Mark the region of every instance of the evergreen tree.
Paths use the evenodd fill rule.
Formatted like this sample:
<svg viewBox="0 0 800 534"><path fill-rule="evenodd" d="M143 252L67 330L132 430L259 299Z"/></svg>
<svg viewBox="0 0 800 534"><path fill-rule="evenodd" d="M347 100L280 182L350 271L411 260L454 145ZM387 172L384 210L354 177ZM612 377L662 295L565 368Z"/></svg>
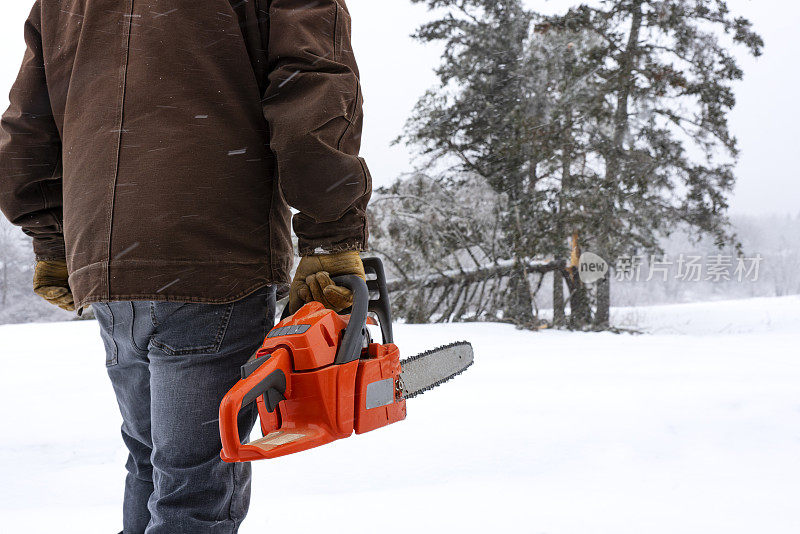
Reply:
<svg viewBox="0 0 800 534"><path fill-rule="evenodd" d="M444 41L446 53L437 72L441 83L420 99L403 140L420 148L439 172L434 178L442 188L458 190L467 180L484 179L498 204L494 211L499 231L494 233L514 268L505 288L509 314L529 323L536 290L528 269L532 259L568 257L568 238L576 233L584 250L596 251L612 263L623 253L659 250L659 238L681 223L695 229L698 234L712 234L720 244L731 240L725 212L734 181L732 169L737 154L736 141L728 130L727 115L735 102L731 85L743 75L729 49L737 43L758 56L764 44L746 19L732 17L723 0L602 0L593 7L582 5L562 16L544 17L525 9L520 0L411 0L447 10L444 16L421 27L415 36L422 41ZM566 272L573 327L582 328L590 321L587 292L574 272ZM596 291L595 327L608 327L609 286L606 278Z"/></svg>
<svg viewBox="0 0 800 534"><path fill-rule="evenodd" d="M683 222L700 233L712 234L720 244L732 240L726 215L728 195L732 192L735 181L733 170L737 154L736 140L729 130L727 117L735 102L732 84L744 75L731 51L731 45L743 45L753 56L760 56L764 43L747 19L732 16L724 0L603 0L595 7L580 5L562 16L548 18L539 27L545 32L587 33L601 38L587 53L597 61L596 86L603 99L593 116L591 152L603 163L593 206L596 231L590 236L590 245L612 262L621 254L638 247L656 251L658 237ZM609 288L607 279L599 285L596 324L608 325Z"/></svg>
<svg viewBox="0 0 800 534"><path fill-rule="evenodd" d="M507 253L505 259L513 262L512 274L505 285L504 314L523 324L532 322L534 288L527 267L536 252L552 248L551 211L558 201L552 189L544 183L548 176L540 176L541 163L552 157L551 136L537 134L537 130L549 128L547 102L542 96L548 92L549 77L530 68L530 35L534 20L518 0L453 2L434 0L427 3L432 7L451 7L448 15L422 26L415 36L422 41L444 40L446 45L444 58L437 72L441 84L421 98L409 122L405 141L417 146L445 171L436 178L448 187L458 187L462 180L477 177L485 181L499 200L497 214L500 231L493 236Z"/></svg>

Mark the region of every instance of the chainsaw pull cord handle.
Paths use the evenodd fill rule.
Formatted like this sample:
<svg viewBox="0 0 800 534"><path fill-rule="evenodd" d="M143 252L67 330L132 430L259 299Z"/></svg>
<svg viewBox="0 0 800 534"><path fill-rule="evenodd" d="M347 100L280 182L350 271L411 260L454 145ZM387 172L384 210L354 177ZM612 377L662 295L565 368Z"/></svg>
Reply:
<svg viewBox="0 0 800 534"><path fill-rule="evenodd" d="M366 325L369 308L369 291L366 282L360 277L356 275L335 276L331 280L337 285L347 288L353 292L353 304L350 314L350 319L344 334L342 342L336 356L334 363L338 365L349 363L360 359L364 340L367 335Z"/></svg>

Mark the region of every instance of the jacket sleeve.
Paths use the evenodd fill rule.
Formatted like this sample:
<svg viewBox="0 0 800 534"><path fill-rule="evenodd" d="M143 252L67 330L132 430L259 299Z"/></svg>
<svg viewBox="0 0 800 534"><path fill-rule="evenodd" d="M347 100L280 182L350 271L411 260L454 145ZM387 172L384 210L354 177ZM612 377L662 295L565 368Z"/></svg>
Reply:
<svg viewBox="0 0 800 534"><path fill-rule="evenodd" d="M61 167L61 142L51 109L45 76L40 28L41 14L38 0L25 25L24 34L27 47L19 75L10 92L10 106L0 120L0 209L13 224L20 226L25 233L33 238L33 248L38 259L65 259L65 250L63 232Z"/></svg>
<svg viewBox="0 0 800 534"><path fill-rule="evenodd" d="M366 164L359 155L363 116L358 67L352 50L350 16L344 0L273 0L268 3L268 82L263 100L263 110L270 127L271 147L276 156L278 177L282 194L290 206L299 211L292 219L301 255L348 250L363 250L367 243L366 209L371 193L371 178Z"/></svg>

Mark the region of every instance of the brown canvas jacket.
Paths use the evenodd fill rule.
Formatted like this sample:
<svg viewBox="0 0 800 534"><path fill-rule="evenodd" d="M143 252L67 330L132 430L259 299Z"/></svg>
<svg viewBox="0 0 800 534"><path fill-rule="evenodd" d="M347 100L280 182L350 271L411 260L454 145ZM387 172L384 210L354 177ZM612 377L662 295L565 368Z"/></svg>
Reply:
<svg viewBox="0 0 800 534"><path fill-rule="evenodd" d="M369 172L359 153L363 106L358 71L351 47L349 12L342 0L37 0L25 25L26 55L0 126L0 209L32 238L38 259L66 259L76 305L112 300L166 300L221 303L236 300L269 283L286 282L292 262L289 205L298 211L292 221L302 254L364 249L368 237L365 212L372 188Z"/></svg>

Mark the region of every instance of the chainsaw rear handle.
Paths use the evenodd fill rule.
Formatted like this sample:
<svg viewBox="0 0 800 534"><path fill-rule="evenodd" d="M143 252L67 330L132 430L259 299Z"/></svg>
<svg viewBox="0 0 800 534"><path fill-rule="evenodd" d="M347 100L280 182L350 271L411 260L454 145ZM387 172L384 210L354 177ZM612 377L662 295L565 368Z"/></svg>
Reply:
<svg viewBox="0 0 800 534"><path fill-rule="evenodd" d="M238 418L239 412L245 407L253 403L259 396L264 395L265 404L272 407L273 411L277 403L291 395L291 380L292 364L289 352L284 348L279 348L267 357L259 358L251 362L242 369L243 378L224 397L220 405L220 420L229 421L230 425L222 426L220 435L223 448L223 459L228 458L256 459L260 457L253 448L242 444L239 433Z"/></svg>

